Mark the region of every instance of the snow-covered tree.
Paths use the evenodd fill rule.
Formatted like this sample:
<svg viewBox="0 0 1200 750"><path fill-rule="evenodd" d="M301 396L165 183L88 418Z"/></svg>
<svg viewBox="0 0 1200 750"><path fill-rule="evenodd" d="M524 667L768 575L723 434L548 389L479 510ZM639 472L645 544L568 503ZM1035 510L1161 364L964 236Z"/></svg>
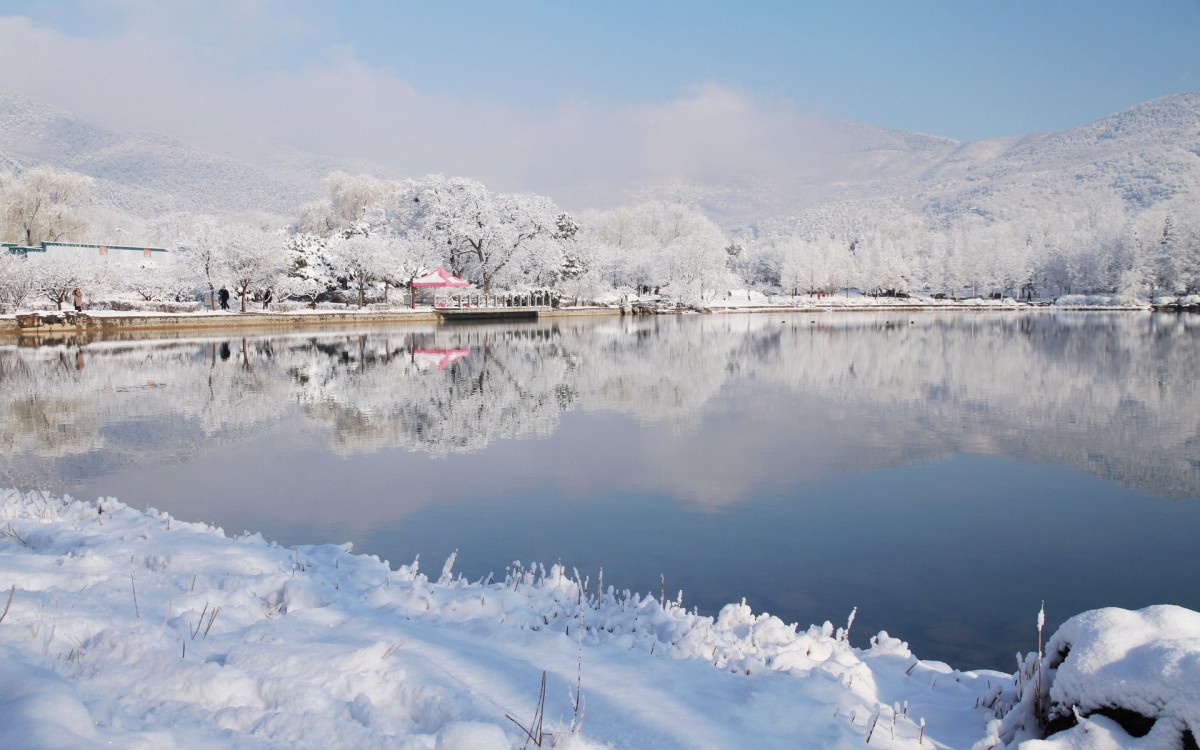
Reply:
<svg viewBox="0 0 1200 750"><path fill-rule="evenodd" d="M0 249L0 312L6 312L19 309L30 296L36 292L36 285L31 265L25 257Z"/></svg>
<svg viewBox="0 0 1200 750"><path fill-rule="evenodd" d="M123 280L125 289L133 293L143 300L148 301L168 299L162 283L165 279L165 274L152 262L144 262L126 270Z"/></svg>
<svg viewBox="0 0 1200 750"><path fill-rule="evenodd" d="M1186 235L1186 239L1181 244L1180 260L1181 282L1189 293L1194 294L1200 293L1200 224L1192 228Z"/></svg>
<svg viewBox="0 0 1200 750"><path fill-rule="evenodd" d="M363 220L365 213L371 206L388 203L395 190L395 184L367 175L352 175L339 171L331 174L325 179L327 199L306 205L302 208L298 227L299 231L322 237L330 237Z"/></svg>
<svg viewBox="0 0 1200 750"><path fill-rule="evenodd" d="M637 208L625 206L602 212L589 212L581 216L581 228L576 237L576 244L590 256L591 272L611 288L618 289L642 286L653 283L653 274L651 270L655 255L662 249L647 233Z"/></svg>
<svg viewBox="0 0 1200 750"><path fill-rule="evenodd" d="M276 296L280 299L294 297L313 302L322 294L330 292L336 285L336 275L333 271L327 249L327 239L307 232L300 232L290 236L286 243L288 256L287 271L274 281Z"/></svg>
<svg viewBox="0 0 1200 750"><path fill-rule="evenodd" d="M1156 243L1150 249L1149 269L1151 289L1167 293L1172 293L1180 289L1180 248L1182 247L1173 216L1168 213L1163 219Z"/></svg>
<svg viewBox="0 0 1200 750"><path fill-rule="evenodd" d="M4 239L32 246L42 242L63 240L77 236L86 227L82 212L90 202L90 178L77 173L59 171L48 168L36 168L14 175L0 176L0 227L4 232Z"/></svg>
<svg viewBox="0 0 1200 750"><path fill-rule="evenodd" d="M34 284L41 295L55 304L57 309L62 309L62 305L70 298L75 288L86 288L96 279L95 266L80 253L64 253L62 254L50 254L30 260L30 270L34 277Z"/></svg>
<svg viewBox="0 0 1200 750"><path fill-rule="evenodd" d="M411 304L416 304L411 285L412 281L429 272L433 266L437 265L440 261L431 244L414 234L402 235L391 234L387 236L387 264L382 275L386 302L388 286L408 289Z"/></svg>
<svg viewBox="0 0 1200 750"><path fill-rule="evenodd" d="M805 257L801 266L803 270L803 287L810 293L824 292L831 293L837 291L838 267L848 264L848 247L831 236L822 236L809 243L805 243Z"/></svg>
<svg viewBox="0 0 1200 750"><path fill-rule="evenodd" d="M805 265L811 259L810 255L811 247L796 237L788 237L772 238L771 244L776 261L776 273L779 283L785 294L796 296L802 290L807 293L813 291L808 285L809 270Z"/></svg>
<svg viewBox="0 0 1200 750"><path fill-rule="evenodd" d="M705 219L691 226L687 234L681 234L664 248L660 270L675 297L686 302L711 301L715 295L728 290L737 284L728 267L728 255L725 250L727 243L719 228L709 220Z"/></svg>
<svg viewBox="0 0 1200 750"><path fill-rule="evenodd" d="M516 269L510 264L511 276L506 278L511 284L539 288L551 288L560 286L564 280L580 278L586 271L581 255L576 250L576 239L579 233L579 224L567 214L559 213L553 233L536 238L530 242Z"/></svg>
<svg viewBox="0 0 1200 750"><path fill-rule="evenodd" d="M231 237L227 226L215 217L203 216L195 219L177 245L174 263L183 277L193 278L196 284L207 288L211 310L216 308L216 288L224 283L228 273L228 264L231 252Z"/></svg>
<svg viewBox="0 0 1200 750"><path fill-rule="evenodd" d="M249 296L255 291L270 287L277 277L286 272L289 260L286 245L286 238L282 231L265 231L263 227L252 225L233 225L229 233L229 253L225 261L225 272L241 302L241 311L245 312Z"/></svg>
<svg viewBox="0 0 1200 750"><path fill-rule="evenodd" d="M431 177L425 180L416 199L422 206L414 228L435 245L446 249L452 270L475 280L490 294L494 278L537 241L552 237L557 230L560 211L548 198L529 194L492 194L481 184L471 179Z"/></svg>
<svg viewBox="0 0 1200 750"><path fill-rule="evenodd" d="M329 259L334 272L357 292L359 308L364 306L366 289L387 277L391 264L390 244L387 237L376 234L370 235L357 233L339 237L331 241L327 249Z"/></svg>
<svg viewBox="0 0 1200 750"><path fill-rule="evenodd" d="M183 302L194 298L195 280L189 276L182 275L174 264L161 265L151 260L143 262L123 270L120 281L121 288L136 295L144 301L162 301Z"/></svg>

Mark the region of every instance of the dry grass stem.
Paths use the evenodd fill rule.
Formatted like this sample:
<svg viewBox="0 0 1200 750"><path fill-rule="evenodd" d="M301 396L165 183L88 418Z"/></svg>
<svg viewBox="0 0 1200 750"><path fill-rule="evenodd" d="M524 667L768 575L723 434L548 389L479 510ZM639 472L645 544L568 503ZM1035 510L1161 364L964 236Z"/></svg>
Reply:
<svg viewBox="0 0 1200 750"><path fill-rule="evenodd" d="M210 617L208 624L205 628L203 637L205 640L220 610L220 606L214 608Z"/></svg>
<svg viewBox="0 0 1200 750"><path fill-rule="evenodd" d="M204 617L207 613L208 607L208 602L206 601L205 605L199 618L197 624L195 628L191 633L191 638L193 641L198 634L200 629L200 628L203 623Z"/></svg>
<svg viewBox="0 0 1200 750"><path fill-rule="evenodd" d="M29 547L28 542L16 532L11 523L9 523L6 528L0 530L0 536L10 537L14 539L24 547Z"/></svg>
<svg viewBox="0 0 1200 750"><path fill-rule="evenodd" d="M134 571L131 570L130 574L132 594L133 594L133 602L135 606L135 616L140 619L140 612L137 599Z"/></svg>
<svg viewBox="0 0 1200 750"><path fill-rule="evenodd" d="M541 747L545 738L543 730L544 712L544 706L546 694L547 674L543 670L537 707L529 729L507 713L506 718L513 722L526 736L526 740L521 749L525 750L531 741L537 747Z"/></svg>
<svg viewBox="0 0 1200 750"><path fill-rule="evenodd" d="M14 583L10 589L10 593L3 611L0 615L0 623L3 622L8 613L15 594L15 585Z"/></svg>

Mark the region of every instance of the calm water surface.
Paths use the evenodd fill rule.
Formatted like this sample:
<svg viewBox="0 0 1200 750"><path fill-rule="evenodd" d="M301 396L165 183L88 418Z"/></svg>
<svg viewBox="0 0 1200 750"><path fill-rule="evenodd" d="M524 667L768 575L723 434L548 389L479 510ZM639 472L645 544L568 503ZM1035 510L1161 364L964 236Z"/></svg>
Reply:
<svg viewBox="0 0 1200 750"><path fill-rule="evenodd" d="M565 319L517 326L433 326L256 336L114 341L44 341L37 347L0 342L0 484L49 489L87 499L103 496L291 544L347 541L398 566L416 558L435 577L451 551L467 578L502 572L513 562L563 563L608 586L676 597L708 614L739 599L791 622L840 624L858 606L853 637L860 643L882 628L909 642L916 654L961 666L1012 669L1014 653L1036 648L1036 612L1044 599L1050 627L1086 608L1174 603L1200 610L1196 533L1200 523L1200 318L1145 314L826 314Z"/></svg>

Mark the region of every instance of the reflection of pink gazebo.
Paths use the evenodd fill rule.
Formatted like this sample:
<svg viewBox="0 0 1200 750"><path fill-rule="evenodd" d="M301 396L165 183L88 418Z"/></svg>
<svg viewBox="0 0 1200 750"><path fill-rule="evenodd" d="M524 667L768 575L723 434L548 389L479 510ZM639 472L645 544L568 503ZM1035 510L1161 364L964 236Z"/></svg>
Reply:
<svg viewBox="0 0 1200 750"><path fill-rule="evenodd" d="M414 362L423 368L436 365L439 370L443 370L454 363L470 355L470 348L458 348L456 349L414 349L412 355Z"/></svg>
<svg viewBox="0 0 1200 750"><path fill-rule="evenodd" d="M423 276L411 280L412 294L412 306L415 306L415 289L452 288L471 287L471 283L446 271L443 266L439 266L433 271Z"/></svg>

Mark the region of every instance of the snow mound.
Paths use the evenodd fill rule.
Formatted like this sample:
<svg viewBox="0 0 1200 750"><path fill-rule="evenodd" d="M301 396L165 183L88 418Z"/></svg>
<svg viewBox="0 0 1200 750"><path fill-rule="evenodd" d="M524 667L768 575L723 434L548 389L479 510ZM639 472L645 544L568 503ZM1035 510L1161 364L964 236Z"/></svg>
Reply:
<svg viewBox="0 0 1200 750"><path fill-rule="evenodd" d="M1172 605L1158 605L1135 611L1111 607L1085 612L1066 621L1049 640L1044 660L1031 653L1022 663L1019 678L1019 699L996 732L1012 747L1052 749L1081 748L1129 748L1194 750L1200 723L1200 613ZM1045 733L1046 740L1032 739Z"/></svg>
<svg viewBox="0 0 1200 750"><path fill-rule="evenodd" d="M1089 611L1066 621L1048 643L1048 666L1056 671L1049 693L1049 723L1098 714L1118 718L1118 723L1131 726L1134 733L1151 726L1148 732L1169 743L1157 745L1183 747L1185 732L1190 733L1192 745L1200 731L1200 613L1172 605L1159 605L1136 611L1112 608Z"/></svg>

